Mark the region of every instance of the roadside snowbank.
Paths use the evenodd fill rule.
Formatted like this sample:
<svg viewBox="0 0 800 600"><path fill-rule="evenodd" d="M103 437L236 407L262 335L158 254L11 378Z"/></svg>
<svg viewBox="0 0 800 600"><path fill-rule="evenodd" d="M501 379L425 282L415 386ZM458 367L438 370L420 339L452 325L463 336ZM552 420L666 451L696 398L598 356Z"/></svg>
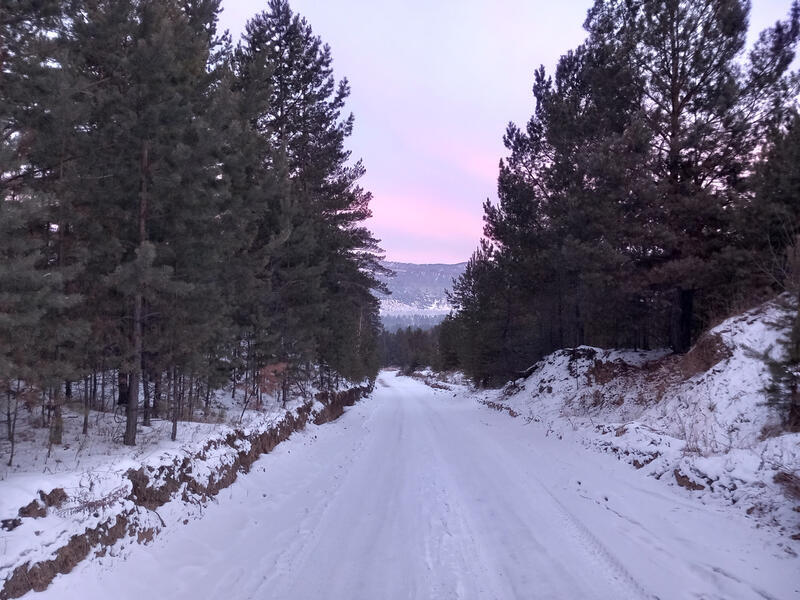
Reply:
<svg viewBox="0 0 800 600"><path fill-rule="evenodd" d="M177 442L153 435L144 439L140 447L130 448L96 439L93 443L106 446L104 455L95 449L65 464L69 444L59 450L60 460L30 454L24 468L19 465L0 482L0 546L2 553L0 564L0 600L19 597L31 590L42 591L58 573L67 573L84 559L120 555L128 544L149 542L162 529L202 515L205 504L236 479L239 473L246 473L255 460L311 421L320 424L334 419L367 392L365 387L332 394L318 394L316 400L292 403L286 409L273 406L263 411L247 411L242 425L181 423ZM156 427L168 427L169 423L161 422ZM45 458L53 467L57 472L50 471Z"/></svg>
<svg viewBox="0 0 800 600"><path fill-rule="evenodd" d="M533 367L531 376L511 383L502 391L479 392L479 401L541 425L549 435L574 437L584 445L615 454L619 459L668 484L687 488L687 493L736 505L760 524L775 527L782 533L800 540L800 499L795 495L800 467L800 434L780 432L778 415L765 404L765 390L770 378L767 365L758 355L778 358L781 351L780 340L788 332L783 324L793 307L783 297L728 320L709 331L687 355L675 356L663 351L650 352L607 350L583 347L555 352ZM789 551L800 552L800 544L787 540Z"/></svg>

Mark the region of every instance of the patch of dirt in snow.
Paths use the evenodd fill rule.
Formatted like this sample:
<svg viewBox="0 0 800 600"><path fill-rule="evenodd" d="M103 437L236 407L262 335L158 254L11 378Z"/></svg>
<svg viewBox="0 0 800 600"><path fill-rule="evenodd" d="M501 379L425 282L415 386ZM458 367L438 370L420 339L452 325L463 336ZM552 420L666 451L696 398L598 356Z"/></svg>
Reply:
<svg viewBox="0 0 800 600"><path fill-rule="evenodd" d="M768 366L757 355L779 356L781 340L789 331L780 325L795 307L784 296L726 321L706 333L685 356L670 355L668 351L624 351L582 347L557 351L533 366L528 377L512 382L500 392L482 392L478 399L488 406L542 425L548 435L574 436L587 446L609 453L667 484L687 488L687 492L739 507L760 526L770 526L796 540L800 531L800 497L794 496L800 471L800 433L780 433L779 417L766 403L765 389L770 381ZM789 543L788 552L800 552L800 545Z"/></svg>

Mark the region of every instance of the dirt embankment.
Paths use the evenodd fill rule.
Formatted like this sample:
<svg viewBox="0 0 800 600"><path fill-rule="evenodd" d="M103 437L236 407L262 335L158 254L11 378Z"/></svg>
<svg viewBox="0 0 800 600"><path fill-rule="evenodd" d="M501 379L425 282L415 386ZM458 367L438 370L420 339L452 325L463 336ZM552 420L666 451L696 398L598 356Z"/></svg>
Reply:
<svg viewBox="0 0 800 600"><path fill-rule="evenodd" d="M111 546L127 537L141 544L150 542L162 528L139 522L140 507L152 511L175 499L191 502L206 502L235 481L239 473L246 473L260 456L271 451L295 432L304 429L310 419L317 425L333 421L343 414L344 410L371 392L366 386L335 393L321 392L315 398L323 407L315 411L313 401L308 401L293 413L289 413L267 430L251 433L236 429L223 438L211 438L198 453L186 456L180 461L158 467L146 466L129 470L125 475L130 485L123 488L127 494L105 499L89 509L98 512L118 504L117 500L127 500L127 508L122 508L99 524L71 537L46 560L25 563L15 568L2 584L0 600L18 598L31 591L44 591L57 575L71 572L74 567L87 558L104 556ZM61 488L48 493L40 492L40 498L21 508L17 517L5 520L10 528L16 528L26 519L44 518L50 510L57 510L69 499ZM196 478L193 467L221 450L235 451L232 461L216 466L212 475L205 478Z"/></svg>

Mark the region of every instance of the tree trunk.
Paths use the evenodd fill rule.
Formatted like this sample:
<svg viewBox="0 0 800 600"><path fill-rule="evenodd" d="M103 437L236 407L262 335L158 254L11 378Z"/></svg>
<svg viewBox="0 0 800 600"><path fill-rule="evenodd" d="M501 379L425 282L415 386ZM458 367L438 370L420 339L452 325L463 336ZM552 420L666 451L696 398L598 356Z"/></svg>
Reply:
<svg viewBox="0 0 800 600"><path fill-rule="evenodd" d="M105 372L105 359L103 362L101 374L101 381L100 388L101 404L100 408L103 413L106 409L105 400L106 396L105 389L106 385Z"/></svg>
<svg viewBox="0 0 800 600"><path fill-rule="evenodd" d="M129 389L129 401L126 412L127 416L124 445L135 446L139 386L141 379L142 368L144 304L142 284L140 281L134 295L132 340L133 350L133 366ZM149 141L143 141L140 166L140 186L138 220L138 226L139 248L141 249L147 240L147 233L146 222L148 209Z"/></svg>
<svg viewBox="0 0 800 600"><path fill-rule="evenodd" d="M14 395L14 405L13 412L9 412L9 428L10 454L7 466L12 467L13 460L15 452L15 433L18 414L19 397L20 389L20 380L17 378L16 392ZM10 394L9 396L9 403L10 401ZM9 387L9 393L10 391L10 385Z"/></svg>
<svg viewBox="0 0 800 600"><path fill-rule="evenodd" d="M139 373L135 370L130 376L130 380L128 400L126 407L126 423L123 441L124 445L131 446L136 446L136 433L138 417L138 403Z"/></svg>
<svg viewBox="0 0 800 600"><path fill-rule="evenodd" d="M136 446L136 432L138 415L139 388L141 377L142 342L142 328L143 298L141 292L137 292L134 297L133 320L133 368L130 376L128 389L129 393L126 411L126 425L123 443L128 446Z"/></svg>
<svg viewBox="0 0 800 600"><path fill-rule="evenodd" d="M143 369L142 372L142 387L144 400L143 411L143 426L151 426L151 403L149 381L149 372Z"/></svg>
<svg viewBox="0 0 800 600"><path fill-rule="evenodd" d="M129 383L128 374L119 369L117 380L118 383L117 388L117 405L123 405L127 403L129 395Z"/></svg>
<svg viewBox="0 0 800 600"><path fill-rule="evenodd" d="M694 290L687 290L680 288L676 291L676 304L673 316L671 330L671 343L672 349L675 353L682 354L688 352L691 347L692 335L693 309Z"/></svg>
<svg viewBox="0 0 800 600"><path fill-rule="evenodd" d="M90 400L89 389L89 378L87 377L85 381L84 398L84 404L82 432L83 435L88 435L89 410L89 404Z"/></svg>
<svg viewBox="0 0 800 600"><path fill-rule="evenodd" d="M12 441L12 410L11 406L12 392L10 382L7 382L7 404L6 408L7 424L7 437L8 441Z"/></svg>
<svg viewBox="0 0 800 600"><path fill-rule="evenodd" d="M152 405L152 416L158 419L159 415L160 405L161 400L162 374L160 371L155 374L154 383Z"/></svg>
<svg viewBox="0 0 800 600"><path fill-rule="evenodd" d="M188 404L188 411L187 420L191 422L193 419L194 406L195 390L195 382L194 375L191 375L189 379L188 398L187 396Z"/></svg>
<svg viewBox="0 0 800 600"><path fill-rule="evenodd" d="M174 366L172 372L172 423L171 440L175 442L177 434L177 426L179 410L179 406L177 390L177 378Z"/></svg>
<svg viewBox="0 0 800 600"><path fill-rule="evenodd" d="M91 405L96 411L97 407L97 401L98 381L97 374L96 370L93 370L91 381Z"/></svg>
<svg viewBox="0 0 800 600"><path fill-rule="evenodd" d="M52 417L49 436L49 445L61 445L63 442L63 427L62 402L60 384L55 387L53 398L52 413Z"/></svg>

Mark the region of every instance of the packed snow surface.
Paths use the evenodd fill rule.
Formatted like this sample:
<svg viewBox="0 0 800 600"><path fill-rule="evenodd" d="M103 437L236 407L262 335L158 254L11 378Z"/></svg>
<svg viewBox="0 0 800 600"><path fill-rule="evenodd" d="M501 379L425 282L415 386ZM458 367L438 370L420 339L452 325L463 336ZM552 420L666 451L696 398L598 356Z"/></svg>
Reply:
<svg viewBox="0 0 800 600"><path fill-rule="evenodd" d="M308 428L260 459L249 473L221 493L201 518L172 524L149 546L134 545L105 558L82 563L72 574L58 577L47 591L28 598L134 599L151 598L304 599L543 599L704 598L709 599L796 598L800 592L800 559L780 547L771 532L759 529L740 512L718 504L703 505L685 489L668 487L609 455L590 451L568 436L547 436L545 429L479 405L463 388L433 389L419 381L383 372L373 396L352 407L337 423Z"/></svg>

